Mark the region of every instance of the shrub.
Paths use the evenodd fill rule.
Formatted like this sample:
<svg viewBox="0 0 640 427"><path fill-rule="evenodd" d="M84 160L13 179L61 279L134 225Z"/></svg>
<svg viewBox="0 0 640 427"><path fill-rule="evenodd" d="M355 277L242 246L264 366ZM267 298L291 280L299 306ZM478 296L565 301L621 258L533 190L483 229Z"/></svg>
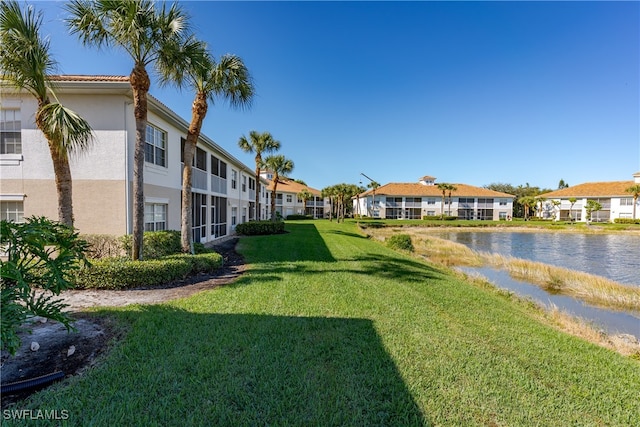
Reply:
<svg viewBox="0 0 640 427"><path fill-rule="evenodd" d="M386 242L387 246L393 249L405 250L413 253L414 249L410 236L406 234L397 234L390 237Z"/></svg>
<svg viewBox="0 0 640 427"><path fill-rule="evenodd" d="M88 244L77 235L72 229L60 223L51 221L43 217L33 217L20 224L2 221L0 227L2 249L5 253L6 260L0 260L0 267L2 284L1 291L1 322L0 347L14 354L21 344L17 333L18 329L29 316L39 316L61 322L67 329L71 329L71 318L61 311L66 305L59 300L52 300L53 296L72 286L73 272L86 262L85 254ZM38 296L32 291L35 286L45 291Z"/></svg>
<svg viewBox="0 0 640 427"><path fill-rule="evenodd" d="M619 224L640 224L640 219L626 218L615 218L614 221L614 223Z"/></svg>
<svg viewBox="0 0 640 427"><path fill-rule="evenodd" d="M163 231L145 232L143 236L143 259L156 259L173 254L181 253L181 231L171 230ZM132 249L132 235L126 235L121 237L123 248L126 254L130 254Z"/></svg>
<svg viewBox="0 0 640 427"><path fill-rule="evenodd" d="M313 217L309 215L301 215L295 214L297 215L289 215L285 218L288 220L304 220L313 219Z"/></svg>
<svg viewBox="0 0 640 427"><path fill-rule="evenodd" d="M80 237L88 243L87 256L94 259L98 259L114 257L126 256L126 255L121 238L112 235L98 234L87 234Z"/></svg>
<svg viewBox="0 0 640 427"><path fill-rule="evenodd" d="M183 254L176 254L157 259L150 259L142 261L134 261L119 259L105 259L94 262L91 266L77 271L75 278L76 287L86 289L90 288L97 289L119 289L135 287L146 287L155 286L181 279L193 274L204 273L212 273L222 265L222 256L214 252L195 255Z"/></svg>
<svg viewBox="0 0 640 427"><path fill-rule="evenodd" d="M243 235L267 235L284 233L284 223L280 221L252 221L236 225L236 233Z"/></svg>

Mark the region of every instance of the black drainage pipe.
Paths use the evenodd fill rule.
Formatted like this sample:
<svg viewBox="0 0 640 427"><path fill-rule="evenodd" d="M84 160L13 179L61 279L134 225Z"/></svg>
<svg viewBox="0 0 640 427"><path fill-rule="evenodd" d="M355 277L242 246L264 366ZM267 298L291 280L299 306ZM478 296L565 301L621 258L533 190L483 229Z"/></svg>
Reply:
<svg viewBox="0 0 640 427"><path fill-rule="evenodd" d="M1 385L0 394L14 394L48 385L65 377L64 371L58 371L53 373L30 379Z"/></svg>

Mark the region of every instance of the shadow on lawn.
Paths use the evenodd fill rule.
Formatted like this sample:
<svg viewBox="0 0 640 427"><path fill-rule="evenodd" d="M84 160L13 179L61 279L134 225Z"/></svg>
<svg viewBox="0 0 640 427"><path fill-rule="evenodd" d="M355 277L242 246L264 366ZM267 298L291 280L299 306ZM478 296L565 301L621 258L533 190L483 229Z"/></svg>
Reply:
<svg viewBox="0 0 640 427"><path fill-rule="evenodd" d="M74 416L109 419L120 425L135 425L153 420L169 425L325 425L393 425L418 426L428 424L408 390L370 320L349 318L297 317L245 314L197 314L168 306L147 306L126 314L135 325L106 368L86 379L99 383L98 389L87 381L57 391L57 404L72 405L82 396L82 409L67 408ZM108 413L109 408L126 406L127 410L116 415ZM117 385L118 393L105 395L104 390Z"/></svg>

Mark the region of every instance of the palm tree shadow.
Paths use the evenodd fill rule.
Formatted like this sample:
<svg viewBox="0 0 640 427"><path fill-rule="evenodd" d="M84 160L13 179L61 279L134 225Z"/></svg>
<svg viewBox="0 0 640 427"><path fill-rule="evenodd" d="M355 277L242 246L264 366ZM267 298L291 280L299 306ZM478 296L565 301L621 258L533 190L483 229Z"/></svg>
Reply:
<svg viewBox="0 0 640 427"><path fill-rule="evenodd" d="M191 389L189 407L202 412L202 416L215 424L224 420L237 420L240 424L265 425L428 425L405 384L394 362L387 352L371 320L354 318L301 317L245 314L197 314L165 305L143 307L135 315L136 329L152 330L157 324L168 325L154 334L154 347L168 349L162 354L137 353L138 346L134 342L128 341L120 354L126 354L127 362L136 364L140 381L129 381L121 386L126 389L118 396L127 396L136 391L126 388L145 389L147 381L154 392L141 405L152 411L164 406L165 400L180 399L175 390ZM172 379L158 388L157 381L151 376L147 379L145 372L157 372L161 365L163 378ZM84 396L91 402L93 396Z"/></svg>

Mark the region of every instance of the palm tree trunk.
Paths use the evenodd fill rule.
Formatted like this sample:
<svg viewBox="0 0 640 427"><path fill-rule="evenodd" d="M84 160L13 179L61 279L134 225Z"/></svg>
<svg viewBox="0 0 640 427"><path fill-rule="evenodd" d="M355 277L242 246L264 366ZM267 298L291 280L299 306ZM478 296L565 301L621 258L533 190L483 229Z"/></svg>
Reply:
<svg viewBox="0 0 640 427"><path fill-rule="evenodd" d="M60 222L72 228L74 220L73 216L72 195L72 180L69 162L67 156L61 153L49 142L49 146L53 163L58 202L58 217Z"/></svg>
<svg viewBox="0 0 640 427"><path fill-rule="evenodd" d="M192 164L196 149L197 141L201 131L202 124L208 110L208 106L205 93L197 93L192 106L192 119L188 131L184 149L184 165L182 183L182 188L181 235L181 245L183 253L193 253L192 236Z"/></svg>
<svg viewBox="0 0 640 427"><path fill-rule="evenodd" d="M275 207L276 201L276 194L277 182L274 181L274 189L272 190L271 205L271 221L276 221L275 213L276 211L276 205Z"/></svg>
<svg viewBox="0 0 640 427"><path fill-rule="evenodd" d="M148 108L147 103L147 95L150 85L150 79L143 64L136 64L130 75L130 84L132 88L134 105L134 112L136 131L136 137L134 155L134 169L133 192L134 196L133 219L132 260L141 260L143 256L144 210L144 151L146 139L147 113Z"/></svg>
<svg viewBox="0 0 640 427"><path fill-rule="evenodd" d="M260 154L255 155L255 162L256 166L255 173L256 186L255 203L255 219L256 221L260 220L260 209L259 205L260 197L261 186L260 181L260 175L261 169L260 165L262 164L262 158Z"/></svg>
<svg viewBox="0 0 640 427"><path fill-rule="evenodd" d="M49 133L41 115L42 109L50 103L49 98L39 100L35 120L37 126L43 133L47 140L53 165L58 204L58 221L70 227L73 227L74 218L73 217L72 194L72 180L69 162L66 153L61 153L54 140L54 136Z"/></svg>

